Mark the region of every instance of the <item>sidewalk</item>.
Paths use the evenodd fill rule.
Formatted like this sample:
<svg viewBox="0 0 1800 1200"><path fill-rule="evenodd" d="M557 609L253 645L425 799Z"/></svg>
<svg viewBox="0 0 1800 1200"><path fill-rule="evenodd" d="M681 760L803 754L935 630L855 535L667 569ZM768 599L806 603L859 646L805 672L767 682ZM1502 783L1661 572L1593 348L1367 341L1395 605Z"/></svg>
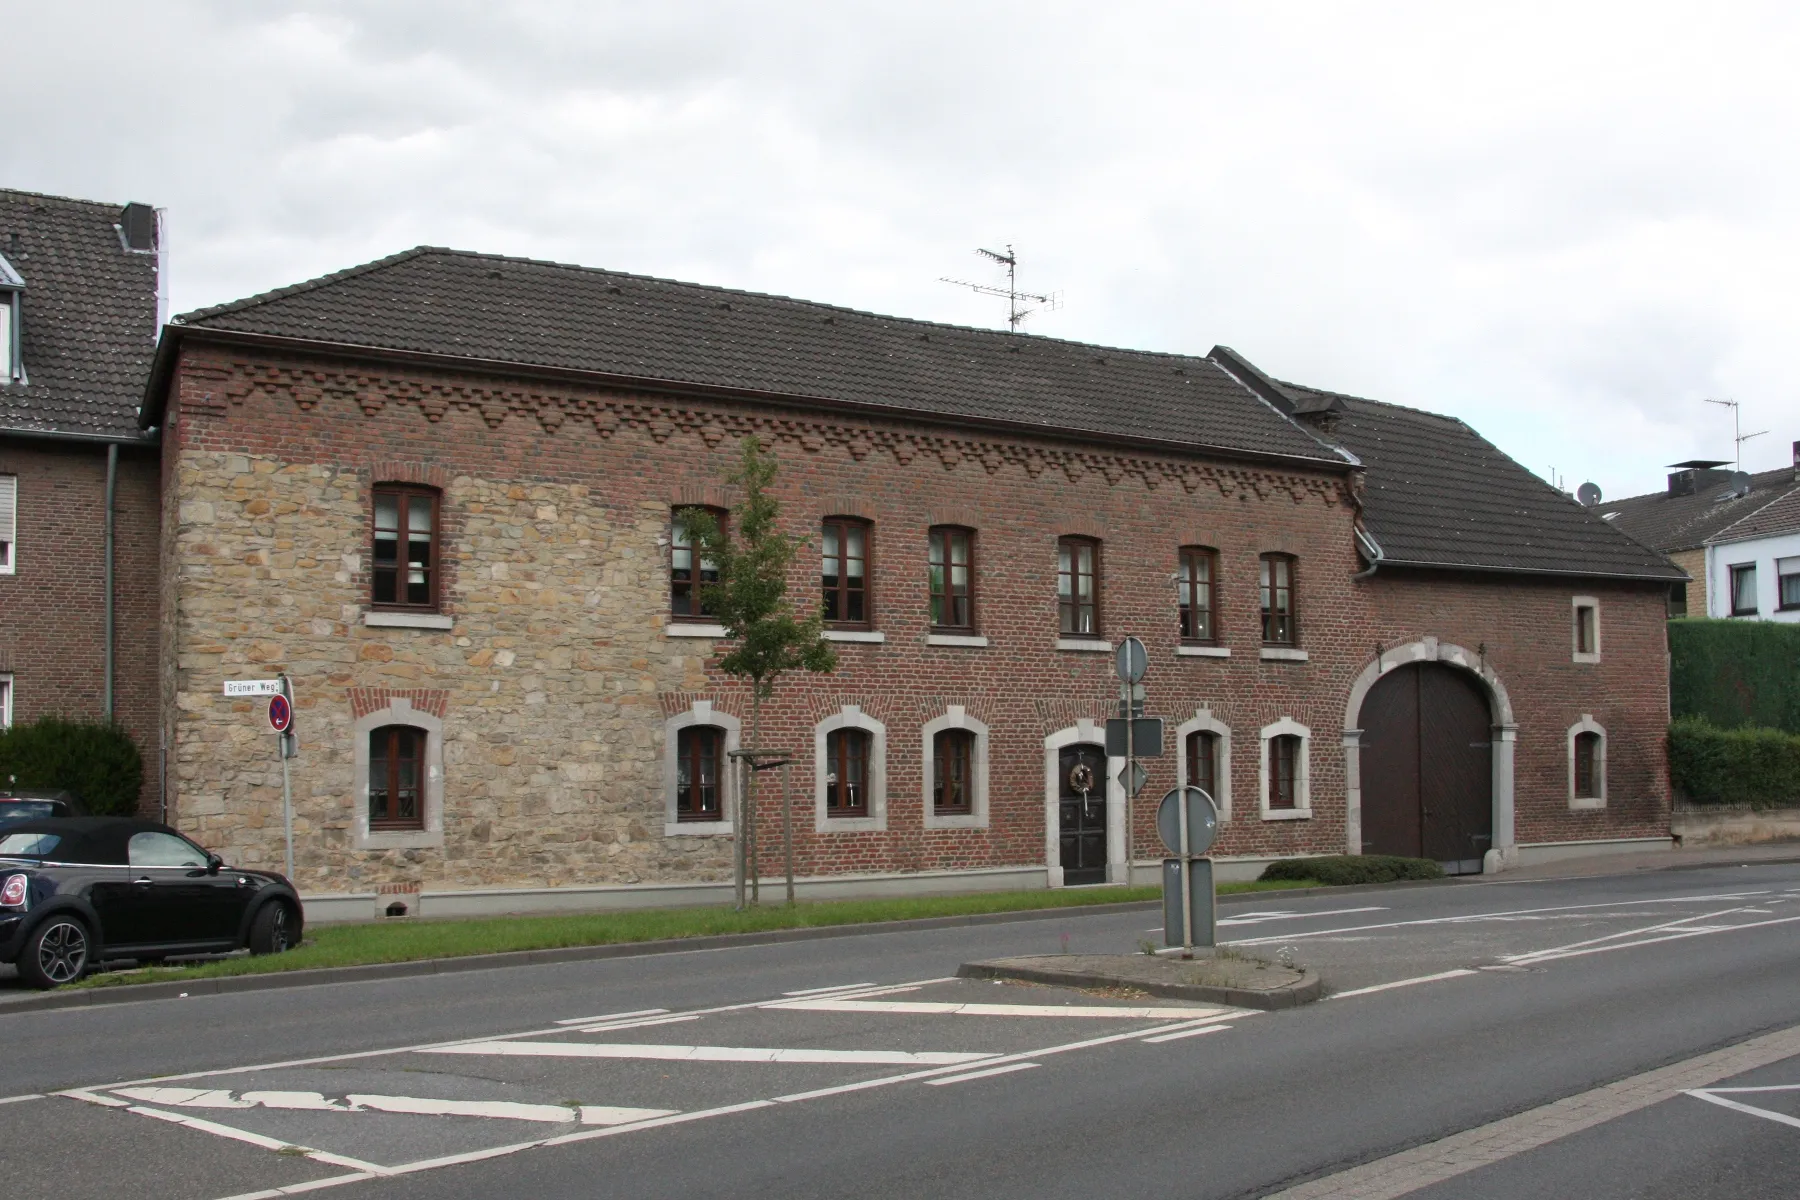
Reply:
<svg viewBox="0 0 1800 1200"><path fill-rule="evenodd" d="M1639 872L1725 866L1800 863L1800 840L1743 846L1701 847L1667 851L1596 855L1565 859L1507 871L1497 875L1469 877L1470 881L1505 882L1628 874Z"/></svg>

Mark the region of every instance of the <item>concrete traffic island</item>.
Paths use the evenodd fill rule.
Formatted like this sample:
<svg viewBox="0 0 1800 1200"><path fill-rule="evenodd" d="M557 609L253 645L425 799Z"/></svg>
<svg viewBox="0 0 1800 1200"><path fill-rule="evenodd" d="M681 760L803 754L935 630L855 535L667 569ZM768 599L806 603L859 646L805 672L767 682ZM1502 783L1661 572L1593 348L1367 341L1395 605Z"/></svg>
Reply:
<svg viewBox="0 0 1800 1200"><path fill-rule="evenodd" d="M1230 950L1223 956L1208 948L1196 948L1192 961L1173 956L1138 954L1096 955L1048 955L1002 958L961 964L957 972L959 977L1018 981L1082 988L1126 988L1159 997L1266 1010L1290 1008L1320 1000L1324 994L1323 981L1317 974L1302 967L1290 967Z"/></svg>

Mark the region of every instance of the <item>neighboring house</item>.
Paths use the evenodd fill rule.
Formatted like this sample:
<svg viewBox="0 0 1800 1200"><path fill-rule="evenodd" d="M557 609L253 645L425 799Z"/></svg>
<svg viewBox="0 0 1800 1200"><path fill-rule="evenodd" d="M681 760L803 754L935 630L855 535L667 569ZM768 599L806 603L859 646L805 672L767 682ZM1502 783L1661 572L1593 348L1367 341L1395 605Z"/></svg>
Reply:
<svg viewBox="0 0 1800 1200"><path fill-rule="evenodd" d="M1695 460L1674 464L1664 491L1599 503L1593 510L1627 535L1664 554L1690 577L1692 582L1679 582L1670 589L1670 616L1707 615L1707 543L1726 528L1788 491L1795 483L1796 470L1787 468L1748 475L1748 487L1735 482L1727 463L1716 460ZM1727 615L1714 606L1710 615Z"/></svg>
<svg viewBox="0 0 1800 1200"><path fill-rule="evenodd" d="M146 783L140 803L151 810L159 803L158 567L161 484L156 430L141 429L137 417L159 327L159 217L150 205L97 203L0 189L0 725L53 713L84 720L116 719L134 736L144 756Z"/></svg>
<svg viewBox="0 0 1800 1200"><path fill-rule="evenodd" d="M1794 443L1795 467L1789 475L1789 487L1709 538L1704 552L1708 615L1719 617L1747 617L1800 623L1800 442Z"/></svg>
<svg viewBox="0 0 1800 1200"><path fill-rule="evenodd" d="M296 682L301 753L293 774L298 877L317 913L368 915L379 893L421 890L426 914L716 898L730 876L735 797L727 757L747 737L746 689L717 670L722 634L695 597L705 573L683 525L687 509L729 510L738 439L754 433L778 456L785 528L809 541L789 579L799 605L823 604L841 665L834 676L790 675L764 710L763 746L794 753L796 855L806 894L1064 885L1157 877L1153 800L1180 782L1206 785L1227 815L1218 844L1226 877L1251 875L1272 857L1370 849L1429 854L1464 870L1582 850L1668 846L1663 596L1679 571L1528 474L1459 421L1276 383L1224 347L1205 357L1140 352L887 317L802 301L546 263L425 248L185 317L165 329L140 422L166 428L164 665L173 820L240 862L281 861L281 793L258 706L221 696L222 680L284 671ZM1101 737L1117 688L1110 651L1130 633L1149 645L1148 711L1168 718L1168 754L1151 760L1128 857L1124 797ZM778 796L761 788L762 829L779 829ZM764 835L762 871L780 870L774 836Z"/></svg>

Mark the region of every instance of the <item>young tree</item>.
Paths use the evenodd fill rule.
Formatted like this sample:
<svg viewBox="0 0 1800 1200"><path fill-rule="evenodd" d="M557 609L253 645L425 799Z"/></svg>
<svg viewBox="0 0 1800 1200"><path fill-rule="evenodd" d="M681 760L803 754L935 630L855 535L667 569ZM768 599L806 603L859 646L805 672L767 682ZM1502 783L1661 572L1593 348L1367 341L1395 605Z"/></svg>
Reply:
<svg viewBox="0 0 1800 1200"><path fill-rule="evenodd" d="M682 515L700 560L717 566L717 580L701 586L703 609L718 620L735 646L720 659L720 670L747 680L751 686L750 749L761 750L760 709L782 675L795 669L828 674L836 668L836 654L822 636L823 618L817 607L805 618L797 617L787 597L787 572L797 552L807 542L779 530L779 503L768 493L779 467L754 435L743 439L741 462L727 480L741 490L742 502L733 510L734 527L727 531L710 515L700 510ZM736 832L736 888L739 907L743 907L747 836L753 820L755 769L747 771ZM791 823L785 812L790 799L783 795L784 823L791 900Z"/></svg>

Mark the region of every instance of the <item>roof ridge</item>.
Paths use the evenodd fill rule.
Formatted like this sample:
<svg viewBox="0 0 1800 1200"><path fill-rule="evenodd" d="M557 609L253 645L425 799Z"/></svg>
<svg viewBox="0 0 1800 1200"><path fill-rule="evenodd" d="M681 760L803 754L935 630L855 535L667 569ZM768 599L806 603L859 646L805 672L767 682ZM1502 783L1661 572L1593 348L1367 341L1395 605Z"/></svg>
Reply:
<svg viewBox="0 0 1800 1200"><path fill-rule="evenodd" d="M114 202L91 200L75 197L62 196L19 189L0 187L0 197L16 197L29 200L45 200L65 205L91 207L116 212L124 208L128 202Z"/></svg>
<svg viewBox="0 0 1800 1200"><path fill-rule="evenodd" d="M1794 486L1778 493L1764 503L1740 516L1729 524L1716 531L1706 539L1708 544L1724 540L1732 530L1762 514L1775 505L1783 503L1800 492L1800 482L1796 482Z"/></svg>
<svg viewBox="0 0 1800 1200"><path fill-rule="evenodd" d="M1282 385L1319 395L1413 413L1460 425L1470 429L1475 428L1460 417L1408 405L1316 387L1285 380L1276 380Z"/></svg>
<svg viewBox="0 0 1800 1200"><path fill-rule="evenodd" d="M183 325L225 314L240 312L282 299L312 291L346 279L373 273L445 248L420 245L374 260L239 299L178 314L171 319L171 323Z"/></svg>
<svg viewBox="0 0 1800 1200"><path fill-rule="evenodd" d="M1136 356L1150 360L1212 363L1206 354L1151 350L1095 343L883 313L811 299L573 263L423 244L387 257L235 301L196 310L176 317L180 323L239 311L419 257L439 255L540 268L682 288L705 293L764 300L876 320L989 337L1024 337L1039 343L1092 351Z"/></svg>
<svg viewBox="0 0 1800 1200"><path fill-rule="evenodd" d="M1764 471L1749 473L1753 490L1757 485L1759 480L1767 479L1768 482L1779 482L1774 477L1791 473L1794 468L1783 466ZM1604 502L1604 506L1624 504L1635 501L1669 497L1665 489L1616 499ZM1728 481L1720 481L1715 487L1724 487L1728 485Z"/></svg>

